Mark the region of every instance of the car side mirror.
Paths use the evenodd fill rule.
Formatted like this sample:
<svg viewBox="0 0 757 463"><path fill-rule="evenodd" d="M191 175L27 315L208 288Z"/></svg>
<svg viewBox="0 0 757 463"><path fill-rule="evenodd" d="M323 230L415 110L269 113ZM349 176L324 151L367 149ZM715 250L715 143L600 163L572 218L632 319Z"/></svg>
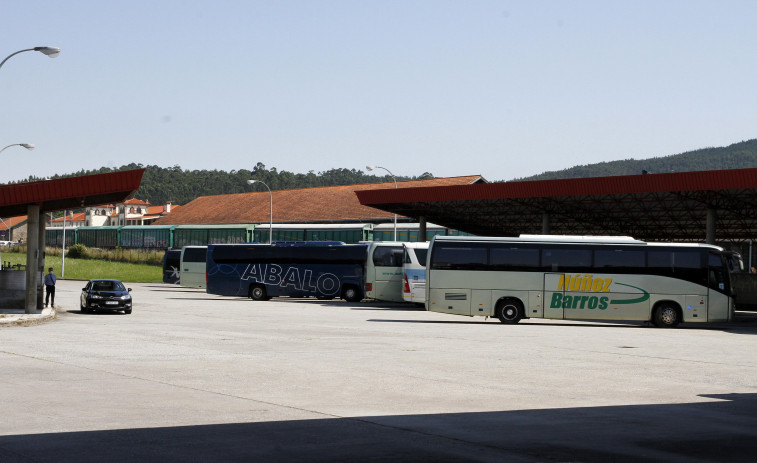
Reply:
<svg viewBox="0 0 757 463"><path fill-rule="evenodd" d="M127 288L127 291L130 292L132 291L132 288Z"/></svg>
<svg viewBox="0 0 757 463"><path fill-rule="evenodd" d="M81 289L84 291L85 291L88 289L85 287Z"/></svg>

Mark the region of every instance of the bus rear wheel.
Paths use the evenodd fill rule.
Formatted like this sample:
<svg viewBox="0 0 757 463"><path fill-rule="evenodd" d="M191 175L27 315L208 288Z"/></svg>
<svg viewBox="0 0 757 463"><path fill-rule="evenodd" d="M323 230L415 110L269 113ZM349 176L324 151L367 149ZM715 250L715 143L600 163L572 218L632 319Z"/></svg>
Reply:
<svg viewBox="0 0 757 463"><path fill-rule="evenodd" d="M653 314L653 322L655 326L665 328L674 328L680 323L681 319L680 312L677 307L669 303L659 305Z"/></svg>
<svg viewBox="0 0 757 463"><path fill-rule="evenodd" d="M259 301L265 301L270 299L267 295L265 287L262 285L255 285L250 288L250 292L249 297L254 300Z"/></svg>
<svg viewBox="0 0 757 463"><path fill-rule="evenodd" d="M362 300L363 296L360 291L358 287L351 285L349 285L344 287L343 291L342 298L348 302L358 302Z"/></svg>
<svg viewBox="0 0 757 463"><path fill-rule="evenodd" d="M523 316L523 311L522 304L516 300L504 300L497 303L495 312L497 317L502 323L515 324L519 322Z"/></svg>

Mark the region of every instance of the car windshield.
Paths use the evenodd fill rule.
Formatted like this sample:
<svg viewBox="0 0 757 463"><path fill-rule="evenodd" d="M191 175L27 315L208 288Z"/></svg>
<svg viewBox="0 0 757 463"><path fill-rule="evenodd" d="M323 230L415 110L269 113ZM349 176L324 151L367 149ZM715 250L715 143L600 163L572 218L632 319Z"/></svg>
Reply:
<svg viewBox="0 0 757 463"><path fill-rule="evenodd" d="M124 287L121 282L115 281L92 281L92 290L97 291L125 291Z"/></svg>

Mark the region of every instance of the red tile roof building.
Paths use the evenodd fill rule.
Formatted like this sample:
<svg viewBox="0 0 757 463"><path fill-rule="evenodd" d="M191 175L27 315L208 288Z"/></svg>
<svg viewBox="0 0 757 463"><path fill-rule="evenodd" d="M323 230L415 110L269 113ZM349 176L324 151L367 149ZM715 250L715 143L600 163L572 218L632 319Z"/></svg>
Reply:
<svg viewBox="0 0 757 463"><path fill-rule="evenodd" d="M359 222L385 222L393 220L393 214L359 204L355 191L394 188L394 182L339 186L286 190L276 190L272 192L274 223L336 223ZM261 192L245 193L199 197L185 205L181 209L155 221L155 225L214 224L232 224L267 223L270 218L270 193L266 190ZM480 175L397 182L397 188L466 185L485 181Z"/></svg>

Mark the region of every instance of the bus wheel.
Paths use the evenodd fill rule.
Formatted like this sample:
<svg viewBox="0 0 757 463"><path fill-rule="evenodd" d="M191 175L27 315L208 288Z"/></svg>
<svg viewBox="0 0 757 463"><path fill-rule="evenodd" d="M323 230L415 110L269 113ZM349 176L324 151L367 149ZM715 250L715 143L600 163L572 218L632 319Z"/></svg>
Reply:
<svg viewBox="0 0 757 463"><path fill-rule="evenodd" d="M264 301L269 299L267 296L265 287L262 285L256 285L250 288L250 298L257 301Z"/></svg>
<svg viewBox="0 0 757 463"><path fill-rule="evenodd" d="M342 295L343 299L349 302L357 302L362 301L363 297L358 288L352 285L349 285L344 287Z"/></svg>
<svg viewBox="0 0 757 463"><path fill-rule="evenodd" d="M497 317L502 323L515 324L519 322L523 315L523 310L522 305L519 301L513 300L498 301L495 312Z"/></svg>
<svg viewBox="0 0 757 463"><path fill-rule="evenodd" d="M657 327L668 328L672 328L677 326L681 320L680 312L678 311L677 307L672 304L667 303L659 305L656 309L653 318L653 322Z"/></svg>

